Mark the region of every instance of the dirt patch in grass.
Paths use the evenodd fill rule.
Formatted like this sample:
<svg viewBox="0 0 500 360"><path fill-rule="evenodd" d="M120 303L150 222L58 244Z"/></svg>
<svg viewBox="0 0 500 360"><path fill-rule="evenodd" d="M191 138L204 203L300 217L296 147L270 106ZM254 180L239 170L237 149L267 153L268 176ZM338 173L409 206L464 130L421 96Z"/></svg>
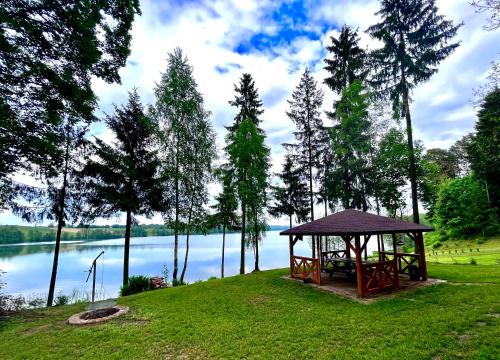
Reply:
<svg viewBox="0 0 500 360"><path fill-rule="evenodd" d="M29 335L31 335L39 332L43 330L46 330L50 328L50 324L44 324L46 325L36 326L38 327L29 328L25 330L24 329L24 334Z"/></svg>

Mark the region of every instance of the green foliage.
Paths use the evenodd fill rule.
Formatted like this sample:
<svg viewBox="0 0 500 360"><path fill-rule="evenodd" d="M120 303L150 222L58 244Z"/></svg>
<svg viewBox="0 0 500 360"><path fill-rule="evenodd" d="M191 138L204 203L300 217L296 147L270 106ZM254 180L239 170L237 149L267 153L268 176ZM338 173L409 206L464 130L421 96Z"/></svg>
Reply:
<svg viewBox="0 0 500 360"><path fill-rule="evenodd" d="M278 217L284 215L288 217L290 222L290 228L292 225L292 218L294 214L298 223L307 221L310 210L309 205L309 197L308 188L306 182L306 177L300 168L294 165L292 155L290 153L286 154L282 172L276 175L283 185L271 186L272 196L275 202L269 206L269 212L271 216Z"/></svg>
<svg viewBox="0 0 500 360"><path fill-rule="evenodd" d="M375 71L374 75L371 79L371 83L381 90L381 95L385 95L392 100L395 117L399 118L402 113L403 105L403 95L417 85L430 79L437 71L437 65L451 54L458 47L460 43L450 43L461 25L455 26L453 22L440 15L434 1L414 0L410 1L390 0L382 0L378 14L382 21L369 27L367 32L374 38L383 42L383 46L371 53L371 65Z"/></svg>
<svg viewBox="0 0 500 360"><path fill-rule="evenodd" d="M460 43L450 43L451 39L455 36L460 25L455 26L452 21L446 20L444 16L438 14L438 10L435 4L435 0L413 0L409 1L391 0L382 0L380 10L375 14L381 17L381 22L369 27L367 31L375 39L383 42L383 46L371 52L371 65L373 72L370 82L373 87L378 90L377 94L381 97L388 99L392 102L393 113L395 118L405 117L406 121L409 166L408 170L411 187L413 222L419 222L417 172L410 107L411 90L419 84L428 80L437 72L437 65L447 57L458 47Z"/></svg>
<svg viewBox="0 0 500 360"><path fill-rule="evenodd" d="M336 104L336 110L333 117L334 125L330 130L330 143L333 161L333 165L328 182L328 187L332 198L339 200L344 208L368 209L368 197L370 193L370 172L368 159L372 151L372 142L370 130L371 125L368 116L369 97L360 81L356 80L349 86L343 90L341 98Z"/></svg>
<svg viewBox="0 0 500 360"><path fill-rule="evenodd" d="M249 219L249 227L242 229L243 235L247 234L246 242L255 248L257 248L262 236L265 226L263 210L266 204L266 191L268 184L268 175L270 152L264 141L265 135L260 132L252 120L244 120L237 126L235 134L229 137L229 142L226 147L232 174L236 187L239 200L248 211L245 216Z"/></svg>
<svg viewBox="0 0 500 360"><path fill-rule="evenodd" d="M157 127L144 113L137 90L133 89L129 96L127 105L121 108L115 107L115 114L107 117L106 122L117 138L112 146L97 138L93 147L93 156L87 158L87 163L83 171L87 184L87 201L90 207L85 215L91 220L97 217L110 217L122 212L126 213L124 271L123 280L126 284L128 276L128 260L130 237L130 230L133 220L132 215L141 215L150 216L156 211L162 210L165 204L163 196L162 185L158 176L160 162L156 152L153 148Z"/></svg>
<svg viewBox="0 0 500 360"><path fill-rule="evenodd" d="M138 92L134 89L129 95L128 104L121 108L115 107L115 115L107 117L106 122L116 136L116 141L112 146L95 137L94 155L98 160L90 156L83 172L87 177L89 190L89 196L88 200L92 211L88 214L91 219L98 216L109 217L121 212L130 212L134 214L151 215L153 211L162 209L161 187L156 176L159 164L156 152L152 149L155 131L155 124L144 115Z"/></svg>
<svg viewBox="0 0 500 360"><path fill-rule="evenodd" d="M32 170L38 166L50 166L53 152L58 152L63 121L68 117L75 117L87 122L93 121L97 99L91 87L91 78L96 77L110 83L120 83L119 69L125 65L128 56L131 38L130 32L135 15L140 13L138 0L124 2L120 0L100 1L81 1L61 3L41 0L24 1L16 0L4 0L0 9L0 41L2 50L0 54L0 148L0 207L13 198L6 194L19 191L17 184L8 180L7 176L18 170Z"/></svg>
<svg viewBox="0 0 500 360"><path fill-rule="evenodd" d="M447 181L442 185L440 189L435 211L437 224L452 236L456 237L473 235L479 232L492 233L498 229L498 223L495 218L497 217L495 210L488 207L486 190L483 184L469 176Z"/></svg>
<svg viewBox="0 0 500 360"><path fill-rule="evenodd" d="M238 203L236 191L231 172L227 166L223 166L216 170L217 177L222 184L222 190L215 198L216 203L210 207L216 212L210 216L210 225L214 227L218 226L224 228L224 230L237 228L240 221L237 215Z"/></svg>
<svg viewBox="0 0 500 360"><path fill-rule="evenodd" d="M230 173L238 199L241 205L242 214L241 218L240 269L242 275L245 271L245 244L252 243L256 250L256 266L258 262L258 243L262 235L261 231L262 227L257 224L265 224L263 209L265 204L270 151L264 144L265 135L263 130L259 128L260 120L259 116L263 113L262 102L259 98L258 93L251 75L245 72L240 80L239 86L235 85L234 89L236 93L235 98L230 104L238 109L233 124L227 128L226 145L225 149L228 159L227 169ZM247 223L251 216L253 230L251 234L247 231ZM248 239L247 234L251 235L251 239Z"/></svg>
<svg viewBox="0 0 500 360"><path fill-rule="evenodd" d="M475 126L476 131L472 138L467 150L472 169L476 177L487 184L491 206L500 209L500 112L500 88L496 88L484 98L478 113L478 120Z"/></svg>
<svg viewBox="0 0 500 360"><path fill-rule="evenodd" d="M174 258L173 279L177 281L178 263L178 235L182 229L189 233L194 222L197 227L201 227L205 221L204 205L208 200L207 185L212 178L212 163L216 157L215 136L212 126L208 120L210 113L205 110L203 96L198 90L196 82L193 76L193 70L180 48L175 48L173 52L168 54L167 67L154 91L155 101L149 112L160 126L159 138L160 142L161 171L163 180L163 191L168 206L163 209L162 214L166 222L174 231Z"/></svg>
<svg viewBox="0 0 500 360"><path fill-rule="evenodd" d="M359 45L359 38L357 31L346 25L343 25L338 38L330 37L332 44L326 48L333 59L324 59L326 65L324 69L329 72L331 76L324 79L324 83L333 91L340 95L344 89L352 84L355 80L359 80L363 81L367 74L366 65L366 53Z"/></svg>
<svg viewBox="0 0 500 360"><path fill-rule="evenodd" d="M121 286L120 291L120 296L126 296L146 291L151 290L151 286L149 277L141 275L135 275L129 277L127 283Z"/></svg>
<svg viewBox="0 0 500 360"><path fill-rule="evenodd" d="M284 144L287 149L293 153L293 161L300 171L305 177L308 183L309 199L309 209L312 221L314 218L314 180L323 164L321 164L323 153L325 146L325 133L322 121L320 117L324 94L322 90L318 88L317 83L311 74L310 69L306 67L299 83L292 93L292 99L288 100L289 106L287 113L288 118L294 123L297 129L294 133L296 143L290 144Z"/></svg>
<svg viewBox="0 0 500 360"><path fill-rule="evenodd" d="M239 85L234 85L234 90L236 93L234 100L228 102L230 105L237 108L238 112L235 116L233 125L227 128L231 132L235 132L240 123L246 120L252 121L259 131L260 133L263 130L259 127L262 120L258 117L265 111L262 108L262 101L259 99L258 90L255 86L255 83L250 73L244 73L241 78Z"/></svg>
<svg viewBox="0 0 500 360"><path fill-rule="evenodd" d="M427 150L425 156L426 160L434 163L437 167L437 169L442 177L451 179L456 178L460 172L458 160L457 155L450 150L436 148Z"/></svg>
<svg viewBox="0 0 500 360"><path fill-rule="evenodd" d="M54 302L54 306L60 306L69 304L69 300L70 300L68 296L61 294L57 295Z"/></svg>

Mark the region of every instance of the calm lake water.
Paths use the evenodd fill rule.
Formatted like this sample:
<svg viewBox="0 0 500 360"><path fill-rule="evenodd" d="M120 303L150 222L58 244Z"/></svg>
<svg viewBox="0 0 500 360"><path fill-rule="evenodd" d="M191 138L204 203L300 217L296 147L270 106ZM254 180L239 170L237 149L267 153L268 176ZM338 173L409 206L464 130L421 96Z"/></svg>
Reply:
<svg viewBox="0 0 500 360"><path fill-rule="evenodd" d="M91 293L91 279L86 284L87 273L92 261L102 250L106 253L98 260L96 286L99 298L117 297L122 280L124 239L113 239L111 240L66 242L61 245L56 292L70 295L75 289L81 293ZM9 294L40 295L47 293L53 257L54 243L6 245L0 246L0 270L7 272L2 277L6 285L5 292ZM173 236L131 238L129 275L161 275L163 266L167 265L171 279L173 263ZM187 281L205 280L212 276L220 277L222 234L213 234L209 235L192 235L190 239L190 248L186 276ZM279 235L279 231L266 232L266 236L260 247L260 270L289 267L288 237ZM225 267L225 277L239 274L240 242L240 233L226 234ZM308 240L304 239L296 244L294 250L296 255L310 256L311 252ZM185 253L185 237L180 237L179 260L179 277ZM253 271L254 255L250 248L246 254L246 272ZM376 246L376 242L369 242L369 252L372 245Z"/></svg>
<svg viewBox="0 0 500 360"><path fill-rule="evenodd" d="M87 271L93 260L101 251L105 252L103 257L98 260L96 286L100 298L116 297L122 281L124 239L113 239L111 240L66 242L62 243L61 248L56 289L56 293L70 294L75 290L82 292L91 292L91 279L86 283ZM6 284L5 292L9 294L38 295L47 294L53 257L54 243L30 243L32 244L0 245L0 270L7 272L1 277ZM171 279L173 263L173 236L160 236L156 237L131 238L129 275L161 275L163 266L167 265ZM222 234L213 234L209 235L191 235L190 240L190 248L186 274L186 281L205 280L212 276L220 277ZM288 237L279 235L279 231L269 231L260 248L260 270L287 267L289 263ZM225 276L239 274L240 242L240 233L226 234L225 267ZM299 255L307 255L311 252L307 241L296 243L295 252ZM179 260L179 276L183 264L185 249L185 237L180 237ZM254 259L253 250L249 249L246 254L246 272L253 271Z"/></svg>

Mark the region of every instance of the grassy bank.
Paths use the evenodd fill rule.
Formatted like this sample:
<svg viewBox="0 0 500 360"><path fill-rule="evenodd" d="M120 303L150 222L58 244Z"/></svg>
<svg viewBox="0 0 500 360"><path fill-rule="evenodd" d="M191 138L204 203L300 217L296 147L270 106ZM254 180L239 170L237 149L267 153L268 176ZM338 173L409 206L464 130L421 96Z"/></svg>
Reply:
<svg viewBox="0 0 500 360"><path fill-rule="evenodd" d="M426 245L426 255L428 262L448 264L469 264L473 263L485 265L500 265L500 235L488 238L476 237L464 240L449 240L439 243L439 246Z"/></svg>
<svg viewBox="0 0 500 360"><path fill-rule="evenodd" d="M131 359L152 358L156 359L185 358L247 358L392 359L396 358L415 359L500 358L500 265L457 265L429 264L430 275L446 279L451 282L400 294L395 298L365 305L280 278L287 270L275 270L195 284L184 287L154 291L119 299L119 303L131 307L131 312L123 317L98 326L72 327L64 322L71 315L82 310L84 305L67 306L41 311L28 311L1 323L0 334L1 339L0 358L100 358Z"/></svg>

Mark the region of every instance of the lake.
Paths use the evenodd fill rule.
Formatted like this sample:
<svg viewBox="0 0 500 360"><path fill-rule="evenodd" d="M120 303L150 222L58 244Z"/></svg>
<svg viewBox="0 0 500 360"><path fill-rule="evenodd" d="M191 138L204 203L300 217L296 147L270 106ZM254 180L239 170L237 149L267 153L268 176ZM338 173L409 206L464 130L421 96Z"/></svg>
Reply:
<svg viewBox="0 0 500 360"><path fill-rule="evenodd" d="M87 294L91 292L91 279L86 284L87 272L93 260L102 250L106 253L97 261L97 272L96 287L99 298L117 297L122 280L124 239L113 239L111 240L63 242L61 247L56 288L56 294L70 295L74 290ZM47 294L53 258L54 243L26 243L28 244L0 245L0 270L5 271L2 280L6 283L5 294L22 294L27 296ZM161 276L164 264L168 267L170 281L173 267L173 236L131 238L129 275ZM213 276L220 277L222 234L212 234L208 235L191 235L190 240L190 248L185 281L190 282L207 279ZM260 270L289 267L288 237L279 235L279 231L268 231L260 247ZM226 234L225 267L225 277L239 274L240 248L240 233ZM296 244L294 250L296 255L310 256L311 252L307 239ZM181 236L179 240L179 276L182 269L185 251L185 237ZM249 248L246 253L246 272L252 272L254 264L254 253ZM369 252L376 242L369 241Z"/></svg>

